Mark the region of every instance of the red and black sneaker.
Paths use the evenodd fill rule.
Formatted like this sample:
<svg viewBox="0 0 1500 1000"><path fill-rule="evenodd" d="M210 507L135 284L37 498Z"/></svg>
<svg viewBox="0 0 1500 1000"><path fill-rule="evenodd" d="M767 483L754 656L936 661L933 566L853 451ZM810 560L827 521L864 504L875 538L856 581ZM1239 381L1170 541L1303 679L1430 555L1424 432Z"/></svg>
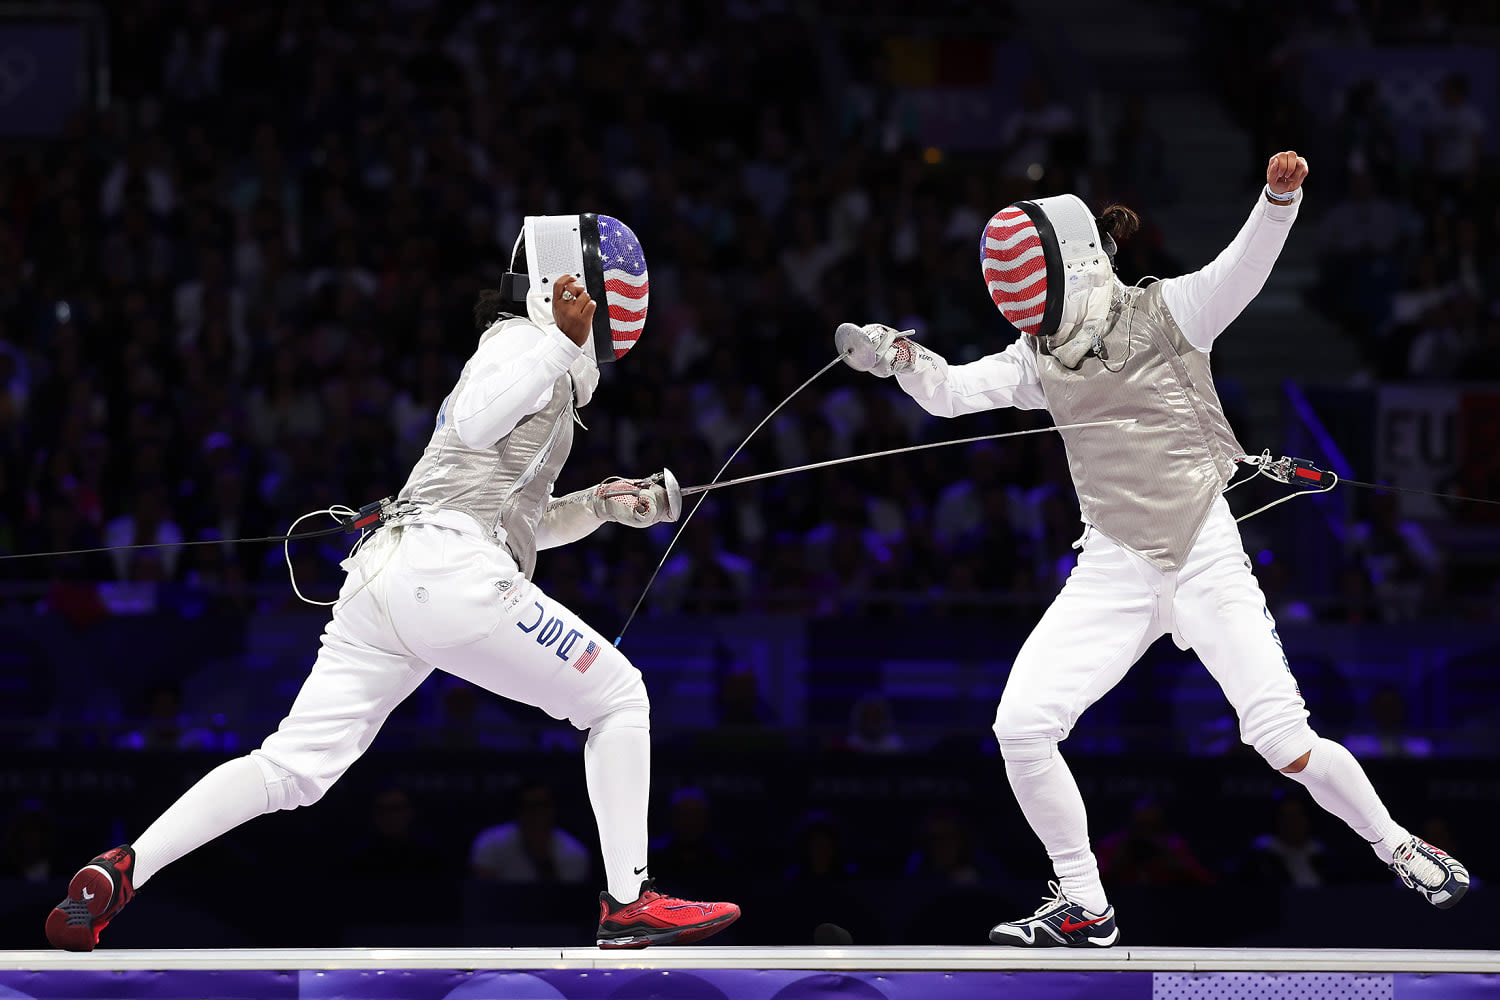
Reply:
<svg viewBox="0 0 1500 1000"><path fill-rule="evenodd" d="M652 890L654 880L648 879L642 882L638 899L626 904L619 903L607 891L600 894L601 917L597 933L597 945L601 948L642 948L654 944L681 944L705 938L726 928L740 917L740 909L736 904L721 902L694 902L663 895Z"/></svg>
<svg viewBox="0 0 1500 1000"><path fill-rule="evenodd" d="M135 894L131 877L135 863L135 851L128 845L122 845L100 855L74 875L69 885L67 897L50 912L45 925L46 936L54 947L71 951L92 951L97 944L101 931Z"/></svg>

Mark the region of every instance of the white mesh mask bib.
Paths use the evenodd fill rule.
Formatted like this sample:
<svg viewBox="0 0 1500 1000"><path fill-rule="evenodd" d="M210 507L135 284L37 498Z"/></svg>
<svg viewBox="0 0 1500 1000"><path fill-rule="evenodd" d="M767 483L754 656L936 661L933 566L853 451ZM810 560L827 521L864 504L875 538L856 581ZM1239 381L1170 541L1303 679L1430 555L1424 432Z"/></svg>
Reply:
<svg viewBox="0 0 1500 1000"><path fill-rule="evenodd" d="M1083 352L1091 348L1095 334L1101 334L1108 319L1110 303L1113 295L1113 269L1092 213L1082 199L1072 194L1037 199L1034 203L1050 223L1056 240L1056 252L1061 264L1064 287L1062 312L1057 330L1051 337L1052 344L1057 346L1077 340Z"/></svg>

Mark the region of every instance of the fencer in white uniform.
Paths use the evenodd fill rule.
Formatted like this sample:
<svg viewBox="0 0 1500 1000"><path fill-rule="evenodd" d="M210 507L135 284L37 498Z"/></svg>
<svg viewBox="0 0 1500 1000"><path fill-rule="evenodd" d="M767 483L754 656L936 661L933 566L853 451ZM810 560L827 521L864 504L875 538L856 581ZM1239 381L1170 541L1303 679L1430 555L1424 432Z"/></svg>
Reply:
<svg viewBox="0 0 1500 1000"><path fill-rule="evenodd" d="M170 862L257 815L315 803L370 745L389 714L436 668L588 730L583 763L607 875L598 934L600 947L638 947L699 939L724 928L739 916L733 903L687 903L655 892L647 871L647 818L650 760L649 702L640 671L595 629L531 581L537 551L581 539L608 520L640 528L678 516L682 498L669 471L639 481L615 480L555 500L550 494L571 447L578 408L588 404L599 381L598 359L613 361L632 347L644 323L649 289L644 256L634 234L616 219L591 215L527 217L502 289L483 294L475 310L480 342L436 417L433 435L384 521L342 565L347 574L313 668L279 729L257 749L208 773L129 845L113 848L80 870L45 927L55 947L91 951L101 930L138 889Z"/></svg>
<svg viewBox="0 0 1500 1000"><path fill-rule="evenodd" d="M835 342L851 367L890 376L929 413L950 418L1003 406L1047 410L1059 425L1123 418L1134 423L1062 431L1085 528L1077 567L1016 656L993 727L1017 801L1051 858L1057 877L1051 896L1032 916L999 924L989 935L997 944L1108 946L1119 934L1089 843L1084 802L1058 748L1086 708L1114 687L1153 642L1164 634L1197 653L1238 714L1242 738L1276 768L1303 784L1320 805L1349 824L1401 878L1440 908L1454 905L1467 889L1468 874L1459 863L1394 822L1358 762L1344 747L1315 733L1223 493L1243 450L1229 426L1213 384L1208 360L1215 340L1262 288L1298 214L1307 162L1289 151L1270 158L1266 183L1237 238L1206 268L1142 288L1126 287L1113 275L1114 240L1134 230L1135 215L1114 205L1098 218L1073 194L1016 203L993 216L981 237L981 264L993 302L1021 335L1003 350L966 365L950 365L936 352L881 325L841 325Z"/></svg>

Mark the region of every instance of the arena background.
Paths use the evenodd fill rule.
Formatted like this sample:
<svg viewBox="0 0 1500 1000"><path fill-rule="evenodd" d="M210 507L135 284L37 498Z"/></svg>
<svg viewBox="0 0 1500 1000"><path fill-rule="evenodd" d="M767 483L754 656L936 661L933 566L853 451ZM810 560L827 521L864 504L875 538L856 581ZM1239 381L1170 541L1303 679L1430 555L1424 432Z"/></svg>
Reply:
<svg viewBox="0 0 1500 1000"><path fill-rule="evenodd" d="M1068 191L1136 207L1146 224L1119 257L1125 280L1200 267L1231 238L1257 194L1267 155L1291 147L1312 163L1303 212L1268 287L1215 347L1217 383L1247 448L1303 456L1354 479L1500 499L1500 188L1496 188L1497 24L1491 4L1315 0L1277 9L1246 2L888 3L465 4L418 0L233 4L132 1L0 7L0 543L5 553L276 534L305 510L373 501L401 486L471 345L474 294L498 279L523 214L593 210L624 218L643 239L656 289L641 346L606 373L559 490L670 466L685 483L703 483L767 410L827 360L838 321L887 321L960 361L998 349L1013 336L989 303L975 258L982 222L1015 197ZM789 477L712 494L675 550L621 646L647 674L655 734L652 869L672 892L735 899L746 913L723 944L804 944L824 920L847 925L858 943L967 944L1034 903L1049 867L1011 799L988 727L1012 655L1069 568L1078 515L1058 440L1045 435ZM1399 817L1470 864L1478 890L1451 915L1402 890L1350 834L1238 744L1227 704L1198 664L1163 640L1069 740L1109 888L1136 944L1492 947L1500 717L1497 507L1342 487L1248 521L1245 538L1318 729L1355 749ZM216 761L256 745L285 711L314 653L324 613L294 599L278 545L228 545L0 562L0 943L39 947L43 918L79 862L129 836ZM553 823L596 851L574 731L437 675L395 714L370 753L315 809L260 818L157 878L110 934L110 946L589 945L602 866L578 883L524 884L470 870L474 838L502 822ZM837 368L748 444L734 475L911 444L1043 425L1034 413L931 420L893 386ZM537 580L611 636L620 627L672 535L666 524L645 533L612 527L540 559ZM292 551L304 591L331 595L346 538ZM1277 846L1322 841L1311 878L1277 862ZM1257 483L1230 495L1242 513L1280 494ZM229 908L202 887L234 884Z"/></svg>

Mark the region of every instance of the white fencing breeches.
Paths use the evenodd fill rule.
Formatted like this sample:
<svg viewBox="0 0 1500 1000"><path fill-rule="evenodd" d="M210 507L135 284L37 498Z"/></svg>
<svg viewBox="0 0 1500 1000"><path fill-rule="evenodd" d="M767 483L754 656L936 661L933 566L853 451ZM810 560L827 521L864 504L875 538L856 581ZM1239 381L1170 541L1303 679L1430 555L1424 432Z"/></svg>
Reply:
<svg viewBox="0 0 1500 1000"><path fill-rule="evenodd" d="M478 532L427 524L383 528L343 565L348 574L314 665L285 720L260 748L207 774L137 838L138 885L181 856L258 814L315 803L369 746L389 714L437 667L507 698L535 706L590 733L584 752L586 781L597 821L609 892L622 903L637 898L646 868L650 757L649 704L640 672L596 631L524 578L508 552Z"/></svg>
<svg viewBox="0 0 1500 1000"><path fill-rule="evenodd" d="M1182 648L1193 648L1238 714L1242 739L1279 770L1311 749L1318 738L1307 723L1308 715L1226 501L1219 497L1182 568L1165 573L1091 527L1086 534L1078 565L1017 655L997 712L994 731L1007 761L1049 758L1086 708L1112 689L1157 638L1170 632Z"/></svg>
<svg viewBox="0 0 1500 1000"><path fill-rule="evenodd" d="M437 667L501 696L539 708L595 735L618 727L649 729L649 702L639 670L582 619L526 579L506 550L480 535L427 523L383 528L345 565L348 575L313 668L279 729L251 754L265 770L271 792L270 809L291 808L316 801L370 745L387 716Z"/></svg>

